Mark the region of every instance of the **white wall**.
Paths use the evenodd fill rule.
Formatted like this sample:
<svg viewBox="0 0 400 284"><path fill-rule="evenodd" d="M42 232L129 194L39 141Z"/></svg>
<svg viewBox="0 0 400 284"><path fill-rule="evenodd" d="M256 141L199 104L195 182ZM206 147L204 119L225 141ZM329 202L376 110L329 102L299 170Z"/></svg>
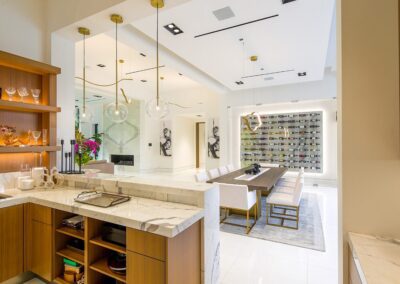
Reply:
<svg viewBox="0 0 400 284"><path fill-rule="evenodd" d="M0 50L15 54L35 60L40 61L44 61L46 57L45 39L46 35L46 19L45 10L46 0L0 0Z"/></svg>
<svg viewBox="0 0 400 284"><path fill-rule="evenodd" d="M195 121L193 118L183 117L176 117L174 121L174 132L172 133L173 149L173 156L174 160L173 163L174 170L181 169L195 168L196 143L195 136Z"/></svg>

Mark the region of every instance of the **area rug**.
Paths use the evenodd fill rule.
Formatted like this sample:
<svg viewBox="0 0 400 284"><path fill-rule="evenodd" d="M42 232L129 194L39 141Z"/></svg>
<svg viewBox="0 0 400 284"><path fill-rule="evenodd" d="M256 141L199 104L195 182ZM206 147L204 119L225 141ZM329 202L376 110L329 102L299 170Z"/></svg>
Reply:
<svg viewBox="0 0 400 284"><path fill-rule="evenodd" d="M266 201L264 196L262 199L262 216L258 219L256 224L248 235L245 232L245 228L222 223L220 227L221 231L234 234L272 241L319 251L325 251L325 243L321 217L316 194L310 193L303 193L300 210L300 221L298 230L284 228L268 225L266 223ZM231 223L245 225L246 221L244 216L232 214L224 221ZM249 222L253 222L252 218Z"/></svg>

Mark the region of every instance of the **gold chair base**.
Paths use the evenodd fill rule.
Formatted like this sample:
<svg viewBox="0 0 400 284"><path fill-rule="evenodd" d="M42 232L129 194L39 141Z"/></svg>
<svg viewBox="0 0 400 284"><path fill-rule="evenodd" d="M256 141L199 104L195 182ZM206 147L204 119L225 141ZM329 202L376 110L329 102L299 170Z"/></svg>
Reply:
<svg viewBox="0 0 400 284"><path fill-rule="evenodd" d="M248 210L240 210L246 212L246 226L242 225L228 222L224 222L229 216L229 209L232 209L239 210L241 209L229 208L221 207L221 209L224 209L225 213L223 218L220 220L220 224L222 223L224 224L236 226L246 228L246 234L250 234L249 233L256 223L257 221L257 202L254 206ZM254 221L250 226L249 222L250 216L250 211L253 207L254 210Z"/></svg>
<svg viewBox="0 0 400 284"><path fill-rule="evenodd" d="M300 206L294 207L296 206L286 206L274 204L271 204L267 203L266 221L267 225L286 228L291 229L298 230L299 224L299 216ZM289 221L295 221L296 226L295 227L289 226L284 225L284 224L286 220ZM270 218L274 218L279 220L281 224L278 224L270 223ZM283 210L283 213L279 213L273 210L275 209L279 209ZM295 211L295 215L289 214L288 215L288 211Z"/></svg>

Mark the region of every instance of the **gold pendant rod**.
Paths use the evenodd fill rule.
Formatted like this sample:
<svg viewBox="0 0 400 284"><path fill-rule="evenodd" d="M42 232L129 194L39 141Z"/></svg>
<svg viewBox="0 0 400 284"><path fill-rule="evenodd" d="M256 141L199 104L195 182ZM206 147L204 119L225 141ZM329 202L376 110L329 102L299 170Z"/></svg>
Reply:
<svg viewBox="0 0 400 284"><path fill-rule="evenodd" d="M76 76L75 79L80 79L78 80L86 81L86 83L97 86L102 87L108 87L116 85L116 82L108 84L100 84L89 81L84 79L84 78ZM122 82L123 81L133 81L133 79L129 78L123 78L119 80L118 79L118 83Z"/></svg>

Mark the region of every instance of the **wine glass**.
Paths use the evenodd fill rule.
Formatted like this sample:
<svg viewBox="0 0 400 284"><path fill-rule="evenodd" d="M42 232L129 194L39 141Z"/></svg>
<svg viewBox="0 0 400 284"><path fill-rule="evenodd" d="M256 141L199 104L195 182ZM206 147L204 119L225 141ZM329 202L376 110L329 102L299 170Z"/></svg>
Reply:
<svg viewBox="0 0 400 284"><path fill-rule="evenodd" d="M32 131L32 135L35 141L35 145L38 145L38 139L39 139L41 135L41 131Z"/></svg>
<svg viewBox="0 0 400 284"><path fill-rule="evenodd" d="M40 89L31 89L31 92L34 99L34 102L37 104L39 104L39 99L41 91Z"/></svg>
<svg viewBox="0 0 400 284"><path fill-rule="evenodd" d="M12 99L14 94L16 93L16 89L13 87L9 87L5 89L6 94L7 93L9 101L10 101L14 100Z"/></svg>
<svg viewBox="0 0 400 284"><path fill-rule="evenodd" d="M21 102L25 101L24 100L24 97L29 96L29 92L28 91L25 87L20 87L22 88L18 88L18 93L21 98Z"/></svg>

